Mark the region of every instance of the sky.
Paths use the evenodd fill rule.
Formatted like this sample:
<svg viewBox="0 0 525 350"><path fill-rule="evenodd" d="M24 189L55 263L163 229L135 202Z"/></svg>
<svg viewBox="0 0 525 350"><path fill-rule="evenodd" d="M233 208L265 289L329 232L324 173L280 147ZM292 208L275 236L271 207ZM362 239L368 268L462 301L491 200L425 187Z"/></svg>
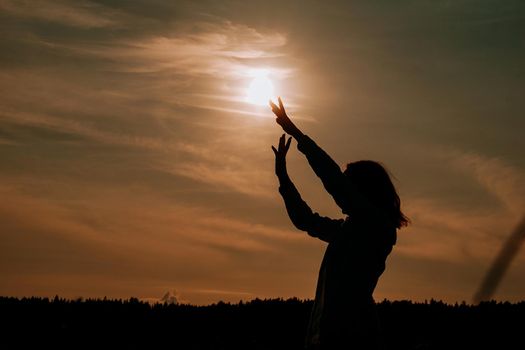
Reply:
<svg viewBox="0 0 525 350"><path fill-rule="evenodd" d="M263 69L295 122L341 165L364 158L380 161L394 175L403 210L413 223L398 232L398 239L374 294L375 299L470 301L499 250L525 212L525 98L525 4L521 1L246 1L74 0L46 1L0 0L0 295L129 298L157 300L170 291L181 301L197 304L279 297L313 298L318 271L326 244L292 227L277 189L272 150L282 132L268 107L247 103L246 96L256 71ZM306 201L316 212L336 218L344 217L293 143L288 156L289 173ZM525 295L525 249L520 249L493 297L499 300L521 301Z"/></svg>

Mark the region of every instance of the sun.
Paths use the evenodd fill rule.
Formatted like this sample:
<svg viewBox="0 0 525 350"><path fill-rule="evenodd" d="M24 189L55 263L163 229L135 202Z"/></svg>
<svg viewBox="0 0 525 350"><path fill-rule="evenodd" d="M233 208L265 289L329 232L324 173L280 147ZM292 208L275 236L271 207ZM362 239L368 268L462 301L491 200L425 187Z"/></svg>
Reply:
<svg viewBox="0 0 525 350"><path fill-rule="evenodd" d="M265 69L254 69L249 76L254 76L247 90L246 101L252 104L259 105L267 105L269 100L274 97L274 87L271 81L268 77L269 71Z"/></svg>

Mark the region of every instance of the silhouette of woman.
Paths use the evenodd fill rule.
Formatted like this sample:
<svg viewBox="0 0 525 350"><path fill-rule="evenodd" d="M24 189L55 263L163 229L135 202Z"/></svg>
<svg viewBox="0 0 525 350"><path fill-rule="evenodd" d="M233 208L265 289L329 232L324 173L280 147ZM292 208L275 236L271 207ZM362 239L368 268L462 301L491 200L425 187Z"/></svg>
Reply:
<svg viewBox="0 0 525 350"><path fill-rule="evenodd" d="M307 334L306 349L379 349L383 348L374 301L372 295L378 280L385 268L385 261L396 242L396 230L407 225L408 220L400 210L400 200L395 188L387 172L379 163L368 160L359 161L348 164L344 173L339 167L316 143L297 128L287 115L280 97L278 106L269 101L277 122L290 137L285 143L285 133L280 138L278 148L272 147L275 154L275 170L280 184L279 191L283 198L290 219L297 228L328 243L319 273L315 299L311 314ZM336 203L347 216L346 219L333 219L314 213L302 199L299 193L287 174L286 163L286 155L291 143L292 136L298 143L298 148L306 157L310 165Z"/></svg>

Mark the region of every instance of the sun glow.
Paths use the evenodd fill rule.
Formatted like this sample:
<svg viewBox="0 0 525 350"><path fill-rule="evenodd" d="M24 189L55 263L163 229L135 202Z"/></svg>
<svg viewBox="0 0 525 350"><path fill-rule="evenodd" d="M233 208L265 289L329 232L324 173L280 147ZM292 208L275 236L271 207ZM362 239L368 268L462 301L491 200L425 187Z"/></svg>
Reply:
<svg viewBox="0 0 525 350"><path fill-rule="evenodd" d="M274 97L274 87L271 81L268 77L269 71L265 69L257 69L252 71L250 75L254 77L249 86L247 92L246 97L246 101L253 104L260 105L267 105L269 100Z"/></svg>

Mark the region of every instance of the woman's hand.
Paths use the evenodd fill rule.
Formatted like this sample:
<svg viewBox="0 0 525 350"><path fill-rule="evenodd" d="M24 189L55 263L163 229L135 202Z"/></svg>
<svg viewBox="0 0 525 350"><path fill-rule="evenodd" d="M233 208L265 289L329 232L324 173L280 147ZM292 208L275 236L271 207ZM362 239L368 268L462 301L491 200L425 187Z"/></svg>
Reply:
<svg viewBox="0 0 525 350"><path fill-rule="evenodd" d="M298 137L302 135L301 131L294 124L287 115L282 102L281 97L278 98L279 106L275 104L270 100L269 102L273 112L277 116L276 121L283 129L287 133L291 135L297 139Z"/></svg>
<svg viewBox="0 0 525 350"><path fill-rule="evenodd" d="M272 144L272 149L275 155L275 172L278 177L287 176L286 163L286 156L290 146L291 142L291 136L285 144L285 133L280 137L279 141L278 150Z"/></svg>

